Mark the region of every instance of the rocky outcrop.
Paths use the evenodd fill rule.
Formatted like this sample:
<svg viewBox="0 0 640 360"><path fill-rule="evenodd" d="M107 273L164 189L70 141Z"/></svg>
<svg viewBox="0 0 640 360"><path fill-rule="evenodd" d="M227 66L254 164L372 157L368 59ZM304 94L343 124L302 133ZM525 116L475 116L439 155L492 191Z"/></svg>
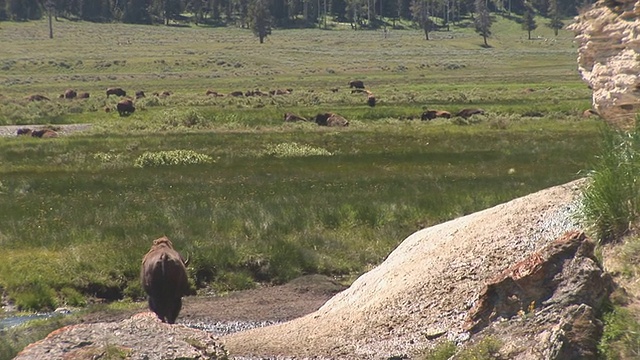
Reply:
<svg viewBox="0 0 640 360"><path fill-rule="evenodd" d="M467 315L466 327L472 334L491 335L510 345L503 355L507 358L539 358L541 353L545 359L597 359L597 344L602 332L602 324L597 317L601 305L614 288L611 277L605 273L594 256L595 245L581 232L570 232L505 271L485 286L474 306Z"/></svg>
<svg viewBox="0 0 640 360"><path fill-rule="evenodd" d="M463 345L494 330L493 324L512 320L520 324L518 310L535 300L535 315L529 316L534 321L541 321L540 327L529 326L505 336L504 352L509 359L527 359L527 348L520 345L543 342L539 337L539 331L547 335L543 341L562 355L574 346L569 334L578 327L575 319L584 319L605 292L589 282L600 279L601 271L593 260L592 247L583 236L555 241L568 231L580 231L580 226L572 221L581 181L544 190L500 205L416 232L403 241L382 264L358 278L348 289L336 295L315 313L284 323L220 337L232 355L308 357L321 356L333 359L381 359L410 357L447 339ZM491 296L485 287L515 264L522 264L505 273L510 274L518 269L523 286L533 287L516 293L517 283L511 275L512 288L499 285L491 286L506 303L493 308L486 302L482 307L482 296ZM581 290L592 288L597 296L592 299ZM511 304L510 291L521 297ZM549 359L570 359L557 354ZM539 281L541 277L554 280L550 283ZM525 270L531 273L530 277L525 276Z"/></svg>
<svg viewBox="0 0 640 360"><path fill-rule="evenodd" d="M30 345L20 352L14 360L69 359L86 359L117 358L154 360L189 359L207 360L226 359L227 355L222 346L209 333L199 330L191 329L181 325L171 325L160 322L152 313L146 312L117 323L102 323L71 325L57 330L48 335L45 339Z"/></svg>
<svg viewBox="0 0 640 360"><path fill-rule="evenodd" d="M576 33L576 40L579 46L578 67L583 78L593 90L593 107L608 123L624 129L632 127L635 123L635 116L640 110L640 43L640 1L634 0L600 0L590 9L582 13L569 28Z"/></svg>

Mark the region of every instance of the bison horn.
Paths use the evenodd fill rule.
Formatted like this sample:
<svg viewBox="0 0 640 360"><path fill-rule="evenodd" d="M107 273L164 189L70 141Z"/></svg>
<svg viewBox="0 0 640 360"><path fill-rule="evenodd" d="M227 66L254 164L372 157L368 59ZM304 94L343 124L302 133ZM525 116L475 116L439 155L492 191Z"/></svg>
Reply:
<svg viewBox="0 0 640 360"><path fill-rule="evenodd" d="M190 254L185 261L183 258L183 262L186 268L187 265L188 266L190 259Z"/></svg>

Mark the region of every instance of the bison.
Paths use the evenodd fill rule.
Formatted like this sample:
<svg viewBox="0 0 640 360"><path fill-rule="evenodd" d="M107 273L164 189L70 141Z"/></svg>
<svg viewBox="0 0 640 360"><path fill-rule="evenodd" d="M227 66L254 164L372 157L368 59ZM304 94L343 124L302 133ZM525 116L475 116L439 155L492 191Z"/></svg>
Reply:
<svg viewBox="0 0 640 360"><path fill-rule="evenodd" d="M224 96L224 94L220 93L216 92L218 91L210 90L210 89L206 91L206 95L209 96L219 97L220 96Z"/></svg>
<svg viewBox="0 0 640 360"><path fill-rule="evenodd" d="M465 119L477 114L483 114L486 112L482 109L474 108L466 108L468 109L463 109L459 111L456 115L457 116L465 118Z"/></svg>
<svg viewBox="0 0 640 360"><path fill-rule="evenodd" d="M174 324L182 307L182 297L188 293L189 287L186 268L187 262L173 247L172 242L165 236L158 239L154 240L151 248L144 257L142 261L141 272L141 278L142 286L148 297L148 305L151 311L153 311L162 322Z"/></svg>
<svg viewBox="0 0 640 360"><path fill-rule="evenodd" d="M58 133L55 131L51 129L41 129L39 130L35 130L31 131L31 135L32 137L45 138L51 138L58 137Z"/></svg>
<svg viewBox="0 0 640 360"><path fill-rule="evenodd" d="M28 128L19 128L17 131L17 135L20 136L26 135L27 136L31 135L32 131L32 129Z"/></svg>
<svg viewBox="0 0 640 360"><path fill-rule="evenodd" d="M132 100L128 99L124 99L118 102L116 107L118 112L120 116L127 116L131 114L135 111L135 108Z"/></svg>
<svg viewBox="0 0 640 360"><path fill-rule="evenodd" d="M109 88L106 90L106 94L108 98L111 95L115 95L121 97L127 96L126 95L126 91L121 88Z"/></svg>
<svg viewBox="0 0 640 360"><path fill-rule="evenodd" d="M139 90L135 92L135 98L138 99L145 98L146 96L144 92L145 91Z"/></svg>
<svg viewBox="0 0 640 360"><path fill-rule="evenodd" d="M27 97L27 100L30 101L49 101L50 99L45 96L39 94L35 94Z"/></svg>
<svg viewBox="0 0 640 360"><path fill-rule="evenodd" d="M370 107L374 107L376 104L376 98L373 94L369 94L367 98L367 103Z"/></svg>
<svg viewBox="0 0 640 360"><path fill-rule="evenodd" d="M64 92L63 97L66 99L73 99L77 97L77 92L74 90L72 89L68 89Z"/></svg>
<svg viewBox="0 0 640 360"><path fill-rule="evenodd" d="M336 127L345 127L349 125L349 123L346 119L341 116L334 113L322 113L316 115L315 120L316 124L321 126Z"/></svg>
<svg viewBox="0 0 640 360"><path fill-rule="evenodd" d="M81 92L83 93L78 93L77 97L80 99L85 99L90 98L90 93L86 92Z"/></svg>
<svg viewBox="0 0 640 360"><path fill-rule="evenodd" d="M365 88L363 81L357 80L353 80L349 82L349 86L350 88L363 89Z"/></svg>
<svg viewBox="0 0 640 360"><path fill-rule="evenodd" d="M291 113L285 113L284 116L284 122L291 122L304 121L308 121L305 118L295 114Z"/></svg>
<svg viewBox="0 0 640 360"><path fill-rule="evenodd" d="M421 115L421 120L425 121L432 120L436 118L451 118L451 113L447 111L441 110L425 110Z"/></svg>

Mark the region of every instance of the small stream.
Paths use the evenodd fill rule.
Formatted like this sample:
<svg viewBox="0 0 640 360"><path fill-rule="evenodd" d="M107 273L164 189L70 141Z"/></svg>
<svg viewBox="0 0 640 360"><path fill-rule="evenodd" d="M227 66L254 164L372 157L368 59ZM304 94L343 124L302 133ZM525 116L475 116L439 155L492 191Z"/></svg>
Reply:
<svg viewBox="0 0 640 360"><path fill-rule="evenodd" d="M25 323L32 320L43 319L47 319L56 316L61 316L72 313L66 309L61 310L57 310L53 312L40 313L20 315L13 315L10 313L5 313L4 317L0 318L0 330L8 329Z"/></svg>

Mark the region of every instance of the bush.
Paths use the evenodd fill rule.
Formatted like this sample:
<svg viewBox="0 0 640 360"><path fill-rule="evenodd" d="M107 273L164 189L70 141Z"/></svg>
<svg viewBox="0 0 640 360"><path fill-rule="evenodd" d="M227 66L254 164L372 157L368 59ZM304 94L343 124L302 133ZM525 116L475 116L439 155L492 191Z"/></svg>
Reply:
<svg viewBox="0 0 640 360"><path fill-rule="evenodd" d="M640 357L640 325L629 310L620 307L616 307L611 311L603 315L604 327L604 331L598 346L599 351L603 359L628 359Z"/></svg>
<svg viewBox="0 0 640 360"><path fill-rule="evenodd" d="M607 242L619 237L628 231L631 224L637 219L640 203L640 184L637 180L640 176L640 132L637 128L630 132L619 130L613 130L608 128L603 131L603 141L601 153L593 169L589 174L590 181L583 192L582 215L585 223L600 241Z"/></svg>
<svg viewBox="0 0 640 360"><path fill-rule="evenodd" d="M14 299L15 303L20 310L34 311L45 310L54 310L57 306L56 295L55 291L48 286L39 281L35 281L24 285L15 291Z"/></svg>
<svg viewBox="0 0 640 360"><path fill-rule="evenodd" d="M295 142L291 142L289 143L282 143L274 145L272 144L267 145L267 149L263 151L263 155L279 157L294 157L317 156L330 156L334 154L322 148L318 148L306 145L302 145Z"/></svg>
<svg viewBox="0 0 640 360"><path fill-rule="evenodd" d="M152 166L184 165L195 164L204 164L213 162L212 157L204 154L200 154L191 150L173 150L171 151L145 152L135 160L134 165L136 167L142 168Z"/></svg>

